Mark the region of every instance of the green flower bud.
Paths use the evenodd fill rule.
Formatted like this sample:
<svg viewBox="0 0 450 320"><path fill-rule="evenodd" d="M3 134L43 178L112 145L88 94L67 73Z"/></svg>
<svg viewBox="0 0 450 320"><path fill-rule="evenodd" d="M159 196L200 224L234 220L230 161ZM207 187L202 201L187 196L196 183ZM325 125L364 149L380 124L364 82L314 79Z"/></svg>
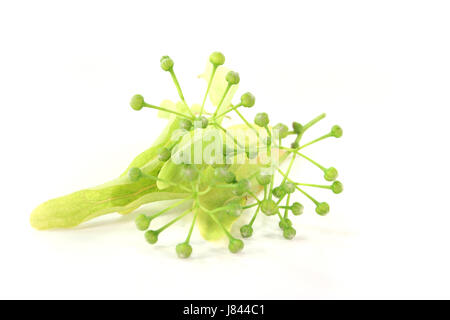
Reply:
<svg viewBox="0 0 450 320"><path fill-rule="evenodd" d="M135 110L138 111L142 109L145 103L144 99L142 95L137 94L133 96L130 102L130 106Z"/></svg>
<svg viewBox="0 0 450 320"><path fill-rule="evenodd" d="M226 76L226 81L231 85L235 85L239 83L240 82L240 78L238 73L233 71L229 71Z"/></svg>
<svg viewBox="0 0 450 320"><path fill-rule="evenodd" d="M137 229L141 231L144 231L148 229L150 224L151 219L144 214L141 214L136 217L135 222Z"/></svg>
<svg viewBox="0 0 450 320"><path fill-rule="evenodd" d="M236 239L231 239L228 247L230 252L235 253L236 253L242 250L244 246L244 244L242 240Z"/></svg>
<svg viewBox="0 0 450 320"><path fill-rule="evenodd" d="M296 134L298 134L302 133L303 127L300 123L296 122L293 122L292 125L293 129Z"/></svg>
<svg viewBox="0 0 450 320"><path fill-rule="evenodd" d="M160 61L160 65L163 70L165 71L169 71L173 68L174 62L169 56L163 56Z"/></svg>
<svg viewBox="0 0 450 320"><path fill-rule="evenodd" d="M188 164L184 166L182 170L182 175L186 181L193 181L197 180L199 173L197 168L193 165Z"/></svg>
<svg viewBox="0 0 450 320"><path fill-rule="evenodd" d="M266 127L269 123L269 117L267 113L263 112L262 113L258 113L255 117L254 122L257 126L262 127Z"/></svg>
<svg viewBox="0 0 450 320"><path fill-rule="evenodd" d="M333 137L340 138L343 134L343 130L340 126L336 125L334 125L331 130L331 134Z"/></svg>
<svg viewBox="0 0 450 320"><path fill-rule="evenodd" d="M334 181L332 185L331 186L331 190L336 194L338 194L342 192L343 190L343 185L342 183L338 181Z"/></svg>
<svg viewBox="0 0 450 320"><path fill-rule="evenodd" d="M283 230L283 234L284 238L289 239L287 240L292 240L295 236L296 235L296 231L293 227L289 227Z"/></svg>
<svg viewBox="0 0 450 320"><path fill-rule="evenodd" d="M287 193L290 194L296 191L294 190L296 189L294 184L288 181L286 182L282 185L283 190Z"/></svg>
<svg viewBox="0 0 450 320"><path fill-rule="evenodd" d="M280 199L283 198L286 194L286 192L282 186L277 186L279 187L275 187L272 191L272 193L276 198Z"/></svg>
<svg viewBox="0 0 450 320"><path fill-rule="evenodd" d="M214 170L214 175L217 180L223 182L228 183L232 183L234 182L236 178L235 174L224 167L219 167Z"/></svg>
<svg viewBox="0 0 450 320"><path fill-rule="evenodd" d="M255 103L255 97L252 93L248 92L241 96L241 105L248 108L253 107Z"/></svg>
<svg viewBox="0 0 450 320"><path fill-rule="evenodd" d="M213 65L218 66L223 65L225 61L225 59L224 55L220 52L214 52L210 55L209 60Z"/></svg>
<svg viewBox="0 0 450 320"><path fill-rule="evenodd" d="M199 116L201 117L196 117L194 121L194 128L207 128L209 122L207 118L203 116Z"/></svg>
<svg viewBox="0 0 450 320"><path fill-rule="evenodd" d="M277 137L283 139L287 137L288 136L289 128L285 125L281 123L279 123L273 127L272 130Z"/></svg>
<svg viewBox="0 0 450 320"><path fill-rule="evenodd" d="M279 209L275 201L273 200L266 199L261 202L261 211L268 216L276 214L279 212Z"/></svg>
<svg viewBox="0 0 450 320"><path fill-rule="evenodd" d="M159 151L158 158L159 160L163 162L164 162L170 159L171 157L171 151L167 148L163 148Z"/></svg>
<svg viewBox="0 0 450 320"><path fill-rule="evenodd" d="M281 219L279 223L279 227L284 230L284 229L288 228L292 226L292 222L291 220L287 218L282 218L284 219Z"/></svg>
<svg viewBox="0 0 450 320"><path fill-rule="evenodd" d="M297 149L299 147L299 143L294 141L295 142L291 143L291 148L293 149Z"/></svg>
<svg viewBox="0 0 450 320"><path fill-rule="evenodd" d="M260 171L256 176L256 178L257 182L261 185L267 185L271 182L272 176L270 174L263 172Z"/></svg>
<svg viewBox="0 0 450 320"><path fill-rule="evenodd" d="M181 243L176 246L176 252L178 257L184 259L184 258L188 258L191 254L192 253L192 249L191 245L185 242Z"/></svg>
<svg viewBox="0 0 450 320"><path fill-rule="evenodd" d="M149 230L145 232L145 237L146 241L150 244L155 244L158 240L158 232L151 230Z"/></svg>
<svg viewBox="0 0 450 320"><path fill-rule="evenodd" d="M243 210L240 203L240 200L236 199L229 202L225 205L225 212L229 215L234 217L238 217L242 214Z"/></svg>
<svg viewBox="0 0 450 320"><path fill-rule="evenodd" d="M129 179L134 182L139 180L140 179L142 175L142 171L138 168L136 167L134 167L129 169L128 174Z"/></svg>
<svg viewBox="0 0 450 320"><path fill-rule="evenodd" d="M233 191L234 194L238 196L242 196L244 195L250 190L251 186L250 182L246 179L241 179L243 180L238 181L234 190Z"/></svg>
<svg viewBox="0 0 450 320"><path fill-rule="evenodd" d="M329 167L331 168L326 169L324 173L324 176L325 180L330 181L334 181L338 176L338 170L333 167Z"/></svg>
<svg viewBox="0 0 450 320"><path fill-rule="evenodd" d="M185 130L188 131L190 131L192 129L193 125L191 121L187 119L181 119L180 122L180 127Z"/></svg>
<svg viewBox="0 0 450 320"><path fill-rule="evenodd" d="M243 238L248 238L252 236L253 230L252 226L250 225L244 225L240 228L240 232Z"/></svg>
<svg viewBox="0 0 450 320"><path fill-rule="evenodd" d="M290 208L293 214L297 216L302 214L304 209L303 205L297 202L294 202L291 206Z"/></svg>
<svg viewBox="0 0 450 320"><path fill-rule="evenodd" d="M322 202L317 205L315 210L318 214L323 216L327 214L329 211L329 206L326 202Z"/></svg>

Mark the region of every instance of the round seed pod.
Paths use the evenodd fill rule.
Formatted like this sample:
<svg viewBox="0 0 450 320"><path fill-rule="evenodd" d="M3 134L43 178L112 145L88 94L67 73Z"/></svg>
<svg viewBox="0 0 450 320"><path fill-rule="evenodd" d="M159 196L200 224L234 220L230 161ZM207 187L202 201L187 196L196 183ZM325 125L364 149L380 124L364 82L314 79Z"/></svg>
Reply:
<svg viewBox="0 0 450 320"><path fill-rule="evenodd" d="M150 224L150 218L148 217L144 214L141 214L136 217L135 222L137 229L141 231L144 231L148 229Z"/></svg>
<svg viewBox="0 0 450 320"><path fill-rule="evenodd" d="M244 244L242 240L236 239L231 239L228 247L230 252L235 253L236 253L242 250L244 246Z"/></svg>
<svg viewBox="0 0 450 320"><path fill-rule="evenodd" d="M290 208L293 214L297 216L297 215L301 215L302 214L304 209L303 205L297 202L294 202L291 206L291 208Z"/></svg>
<svg viewBox="0 0 450 320"><path fill-rule="evenodd" d="M324 173L324 179L328 181L334 181L338 176L338 172L336 168L332 167L326 169Z"/></svg>
<svg viewBox="0 0 450 320"><path fill-rule="evenodd" d="M293 227L289 227L283 230L283 234L284 238L289 239L287 240L292 240L295 236L296 235L296 231Z"/></svg>
<svg viewBox="0 0 450 320"><path fill-rule="evenodd" d="M248 225L244 225L240 228L240 232L243 238L247 238L251 237L253 233L253 229L252 226Z"/></svg>
<svg viewBox="0 0 450 320"><path fill-rule="evenodd" d="M174 64L174 61L168 56L163 56L160 61L160 65L163 70L165 71L169 71L173 68Z"/></svg>
<svg viewBox="0 0 450 320"><path fill-rule="evenodd" d="M262 113L258 113L255 117L254 122L257 126L262 127L266 127L269 123L269 117L267 113L263 112Z"/></svg>
<svg viewBox="0 0 450 320"><path fill-rule="evenodd" d="M191 245L185 242L181 243L176 246L176 252L178 257L183 259L188 258L191 254L192 253L192 249Z"/></svg>
<svg viewBox="0 0 450 320"><path fill-rule="evenodd" d="M220 52L214 52L210 55L209 60L213 65L218 66L223 65L225 62L225 56Z"/></svg>
<svg viewBox="0 0 450 320"><path fill-rule="evenodd" d="M325 215L329 212L330 209L328 204L326 202L322 202L317 205L315 210L317 214L324 216Z"/></svg>
<svg viewBox="0 0 450 320"><path fill-rule="evenodd" d="M241 105L247 108L250 108L254 106L255 102L255 97L252 93L248 92L246 93L244 93L241 97Z"/></svg>
<svg viewBox="0 0 450 320"><path fill-rule="evenodd" d="M130 102L130 106L135 110L138 111L142 109L144 105L145 104L144 99L142 95L137 94L133 96Z"/></svg>
<svg viewBox="0 0 450 320"><path fill-rule="evenodd" d="M139 168L135 167L129 169L128 174L129 179L134 182L139 180L142 176L142 172Z"/></svg>
<svg viewBox="0 0 450 320"><path fill-rule="evenodd" d="M265 215L269 215L268 216L277 214L279 211L279 209L275 201L273 200L265 199L267 200L263 200L261 204L261 210Z"/></svg>
<svg viewBox="0 0 450 320"><path fill-rule="evenodd" d="M149 230L145 232L145 237L146 241L150 244L155 244L158 240L158 234L157 232L152 230Z"/></svg>

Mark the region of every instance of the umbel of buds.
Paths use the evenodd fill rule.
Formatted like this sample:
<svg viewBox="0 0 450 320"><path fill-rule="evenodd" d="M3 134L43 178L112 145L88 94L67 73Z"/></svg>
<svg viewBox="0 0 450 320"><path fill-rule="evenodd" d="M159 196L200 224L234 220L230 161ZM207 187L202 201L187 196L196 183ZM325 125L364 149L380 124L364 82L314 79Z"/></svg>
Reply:
<svg viewBox="0 0 450 320"><path fill-rule="evenodd" d="M230 92L230 88L240 83L239 72L227 71L222 81L228 83L214 113L204 113L204 106L217 68L225 63L225 56L219 52L213 52L208 59L213 68L199 114L195 114L189 109L173 70L174 62L168 55L161 58L161 69L170 72L182 102L188 107L190 114L163 108L146 103L141 95L135 95L130 102L131 107L136 110L148 107L174 114L177 118L179 128L187 134L195 134L196 130L215 129L230 137L235 138L228 130L221 125L224 116L234 111L244 123L260 139L253 150L247 141L241 144L237 140L233 146L227 143L219 148L225 163L195 164L185 163L178 166L179 174L175 171L168 177L174 180L162 180L177 191L186 193L186 199L192 202L192 207L158 230L148 230L152 220L173 207L168 208L151 216L142 215L136 216L136 227L145 233L146 241L155 245L161 232L192 211L194 215L187 239L176 246L176 255L182 259L190 257L193 250L189 242L192 231L195 227L198 214L206 215L209 220L201 219L220 226L229 241L228 248L231 253L238 253L244 248L244 242L233 236L223 222L233 220L245 214L249 208L257 207L249 223L241 226L239 230L242 238L250 238L254 232L253 224L259 213L279 218L278 224L285 239L292 240L296 235L296 230L293 226L293 221L288 217L302 215L305 209L304 205L297 201L291 202L297 191L308 198L315 206L315 212L321 216L327 215L330 210L328 203L318 201L305 191L303 187L327 188L337 195L343 191L343 184L336 180L339 172L333 167L324 167L304 154L302 149L310 145L329 137L341 138L344 130L335 124L328 133L312 141L302 144L301 140L309 128L325 117L325 113L303 124L296 121L292 122L292 130L285 123L278 123L271 128L269 116L265 111L257 113L252 124L237 110L241 107L248 108L254 107L256 101L255 96L249 92L242 94L238 104L223 107L223 102ZM258 159L260 145L269 148L269 154L281 151L285 159L291 158L287 171L283 172L278 164L261 165L253 174L245 174L246 167L238 164L231 166L225 162L243 152L248 159ZM330 186L296 182L289 178L294 161L302 157L323 171L323 179L332 182ZM157 156L160 162L169 164L172 157L172 150L178 143L162 146ZM144 178L159 182L160 177L150 177L137 168L131 168L128 173L130 181L138 181ZM221 206L206 207L203 197L220 198L222 190L226 195ZM278 171L282 178L281 184L275 185L275 175ZM291 135L293 139L287 148L283 144ZM257 195L259 191L263 191L263 198ZM183 201L173 206L182 205ZM252 205L247 203L255 201Z"/></svg>
<svg viewBox="0 0 450 320"><path fill-rule="evenodd" d="M258 231L254 224L257 219L266 219L276 224L280 238L291 240L296 236L295 218L307 212L314 212L321 217L330 213L330 205L308 193L311 188L321 188L337 195L343 192L343 184L338 180L338 170L334 167L321 165L306 154L309 146L325 139L342 137L344 131L337 124L316 139L310 139L308 129L324 118L324 113L309 121L292 121L293 115L289 115L288 122L277 122L272 126L268 113L259 110L253 120L244 114L256 105L256 98L252 93L244 91L238 98L234 97L241 84L239 72L229 70L224 66L225 56L220 52L213 52L209 57L208 66L203 77L206 81L206 93L195 101L186 101L174 68L174 60L167 55L160 58L160 67L171 79L178 95L176 102L166 101L160 105L151 104L140 94L133 95L129 103L133 110L157 110L169 123L153 145L134 159L123 175L111 182L44 203L33 211L31 219L33 226L39 229L71 227L97 216L112 212L129 213L143 205L155 201L170 201L163 204L163 210L155 211L150 207L142 208L143 212L135 217L136 228L142 232L145 239L149 244L156 245L159 240L165 241L164 232L182 219L188 219L190 227L174 249L179 258L186 259L194 254L190 239L197 227L205 239L215 240L223 236L228 239L228 250L235 255L244 249L243 239L251 238ZM319 184L302 181L292 178L299 160L306 161L304 170L318 171L327 184ZM214 153L213 160L207 161L197 153L210 150ZM236 132L235 128L244 128L248 135L242 140ZM169 212L166 223L161 225L157 219ZM228 120L243 122L237 126L229 126ZM238 229L231 226L241 218L244 223L237 223ZM270 116L283 117L282 112ZM304 202L296 197L300 197L309 202ZM156 87L153 92L159 92Z"/></svg>

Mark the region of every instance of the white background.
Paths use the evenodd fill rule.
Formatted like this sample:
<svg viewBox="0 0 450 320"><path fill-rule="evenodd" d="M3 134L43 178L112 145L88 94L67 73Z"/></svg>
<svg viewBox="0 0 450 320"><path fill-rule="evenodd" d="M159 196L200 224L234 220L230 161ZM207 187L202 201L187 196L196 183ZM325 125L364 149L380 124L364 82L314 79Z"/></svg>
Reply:
<svg viewBox="0 0 450 320"><path fill-rule="evenodd" d="M0 5L0 119L1 149L0 298L122 298L155 299L237 298L258 299L341 298L450 298L449 259L448 153L450 89L449 5L447 1L107 1L2 1ZM241 73L240 93L251 90L257 98L257 105L247 113L251 119L256 112L267 111L273 122L304 122L324 111L329 116L310 132L309 139L328 131L332 124L341 124L345 136L311 147L308 154L327 166L337 166L346 189L341 195L311 190L319 199L329 201L332 210L326 218L315 215L312 205L306 205L305 214L294 219L298 237L291 241L283 240L274 219L267 218L257 222L254 235L240 255L229 254L224 243L207 243L195 233L191 260L177 260L173 247L186 236L188 220L174 226L152 248L134 228L134 214L123 217L113 214L72 230L37 232L28 223L29 213L42 201L107 181L121 173L135 155L148 147L166 124L149 109L136 113L127 105L132 94L141 93L152 103L178 97L168 75L159 69L159 57L168 53L175 61L175 68L188 102L200 102L206 85L195 77L203 71L210 51L224 51L227 66ZM309 182L321 182L320 172L306 163L298 163L295 174ZM154 212L165 203L142 208L138 212ZM250 212L232 229L234 234L249 218Z"/></svg>

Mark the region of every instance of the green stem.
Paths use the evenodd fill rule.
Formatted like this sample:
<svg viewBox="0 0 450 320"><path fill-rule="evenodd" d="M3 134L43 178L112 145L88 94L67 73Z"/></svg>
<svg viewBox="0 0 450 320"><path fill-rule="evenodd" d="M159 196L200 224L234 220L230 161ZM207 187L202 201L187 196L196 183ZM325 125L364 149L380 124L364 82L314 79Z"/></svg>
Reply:
<svg viewBox="0 0 450 320"><path fill-rule="evenodd" d="M257 203L253 203L253 204L242 207L242 209L245 209L243 210L248 209L254 207L260 204L258 203L260 202L255 202Z"/></svg>
<svg viewBox="0 0 450 320"><path fill-rule="evenodd" d="M174 114L187 119L191 120L194 118L189 116L188 116L184 114L180 113L179 112L168 109L162 107L156 106L146 103L144 103L144 107L155 109L166 112ZM190 110L189 107L188 109Z"/></svg>
<svg viewBox="0 0 450 320"><path fill-rule="evenodd" d="M260 210L260 205L259 205L249 224L251 226L252 226Z"/></svg>
<svg viewBox="0 0 450 320"><path fill-rule="evenodd" d="M296 157L296 153L293 153L291 161L286 172L286 175L283 180L282 184L284 184L286 182L287 178L290 173L291 170Z"/></svg>
<svg viewBox="0 0 450 320"><path fill-rule="evenodd" d="M155 218L173 209L187 201L193 199L191 198L187 198L173 204L159 212L149 217L149 218L153 220Z"/></svg>
<svg viewBox="0 0 450 320"><path fill-rule="evenodd" d="M199 115L200 116L202 116L204 109L205 102L207 98L212 82L216 71L217 69L217 65L213 65L212 73L211 74L210 79L209 79L207 88L202 104L201 109Z"/></svg>
<svg viewBox="0 0 450 320"><path fill-rule="evenodd" d="M255 194L249 190L248 193L258 202L256 203L261 203L261 202Z"/></svg>
<svg viewBox="0 0 450 320"><path fill-rule="evenodd" d="M243 105L239 104L235 106L234 106L226 111L216 116L216 119L218 119L224 116L230 112L237 109L238 108L242 106Z"/></svg>
<svg viewBox="0 0 450 320"><path fill-rule="evenodd" d="M318 122L326 117L326 114L324 113L320 115L313 119L303 126L302 133L306 131L309 128Z"/></svg>
<svg viewBox="0 0 450 320"><path fill-rule="evenodd" d="M290 202L291 194L288 194L288 196L286 202L285 210L284 214L284 218L287 218L288 216L288 214L290 206L289 207Z"/></svg>
<svg viewBox="0 0 450 320"><path fill-rule="evenodd" d="M274 183L274 178L275 176L274 171L272 168L272 173L270 186L269 193L269 198L267 199L272 200L272 194Z"/></svg>
<svg viewBox="0 0 450 320"><path fill-rule="evenodd" d="M214 210L212 211L207 209L200 205L200 206L211 218L214 222L220 226L226 235L229 239L230 240L234 239L232 235L230 233L217 218L214 214L213 215Z"/></svg>
<svg viewBox="0 0 450 320"><path fill-rule="evenodd" d="M332 186L330 185L319 185L315 184L299 183L294 183L297 185L305 186L314 187L326 189L331 189Z"/></svg>
<svg viewBox="0 0 450 320"><path fill-rule="evenodd" d="M245 151L245 148L238 142L236 138L232 135L224 128L219 124L215 122L214 125L216 126L220 129L227 135L231 138L232 138L234 142L240 149L244 149Z"/></svg>
<svg viewBox="0 0 450 320"><path fill-rule="evenodd" d="M169 227L173 224L181 219L193 210L190 208L186 210L181 214L180 215L169 222L168 223L157 230L155 231L159 234L160 233Z"/></svg>
<svg viewBox="0 0 450 320"><path fill-rule="evenodd" d="M325 113L322 114L313 119L303 126L302 130L297 136L295 140L295 143L299 143L305 131L315 124L327 116L326 115Z"/></svg>
<svg viewBox="0 0 450 320"><path fill-rule="evenodd" d="M186 237L185 243L189 243L190 241L191 236L195 225L195 223L197 216L198 212L195 212L191 225L189 231L187 238Z"/></svg>
<svg viewBox="0 0 450 320"><path fill-rule="evenodd" d="M286 194L278 200L276 204L277 204L277 206L280 204L286 195Z"/></svg>
<svg viewBox="0 0 450 320"><path fill-rule="evenodd" d="M278 210L277 214L280 220L284 219L283 218Z"/></svg>
<svg viewBox="0 0 450 320"><path fill-rule="evenodd" d="M258 138L259 138L259 134L258 130L255 129L245 118L236 108L235 110L236 114L240 117L243 122L252 130L254 131Z"/></svg>
<svg viewBox="0 0 450 320"><path fill-rule="evenodd" d="M287 180L293 183L294 183L295 186L297 190L298 190L306 196L313 202L317 205L320 203L311 196L300 188L298 187L297 183L296 183L290 179L279 169L278 168L279 173L283 176L287 178Z"/></svg>
<svg viewBox="0 0 450 320"><path fill-rule="evenodd" d="M311 200L313 202L317 205L319 205L319 202L311 196L296 185L296 189L298 190Z"/></svg>
<svg viewBox="0 0 450 320"><path fill-rule="evenodd" d="M226 206L217 208L212 210L210 210L205 207L201 205L199 199L197 199L197 203L200 208L206 212L213 213L214 213L226 210Z"/></svg>
<svg viewBox="0 0 450 320"><path fill-rule="evenodd" d="M268 152L269 153L269 157L271 157L272 153L272 136L271 132L268 127L267 125L264 127L268 135L268 137L270 140L270 144Z"/></svg>
<svg viewBox="0 0 450 320"><path fill-rule="evenodd" d="M230 84L228 84L226 89L216 109L216 110L213 115L213 118L216 119L216 116L221 107L224 100L230 89L232 85Z"/></svg>
<svg viewBox="0 0 450 320"><path fill-rule="evenodd" d="M303 154L296 151L295 150L295 154L296 154L304 158L309 161L313 164L319 168L323 171L324 171L327 169L315 161Z"/></svg>
<svg viewBox="0 0 450 320"><path fill-rule="evenodd" d="M189 107L186 102L183 94L179 83L174 71L172 67L169 71L171 75L173 81L177 89L178 93L179 96L181 100L186 106L193 119L195 116Z"/></svg>
<svg viewBox="0 0 450 320"><path fill-rule="evenodd" d="M210 192L211 191L211 187L209 185L204 191L198 192L198 195L202 196Z"/></svg>
<svg viewBox="0 0 450 320"><path fill-rule="evenodd" d="M320 141L324 139L332 136L331 132L330 134L329 132L328 134L326 134L314 140L299 147L298 150L302 149L308 146Z"/></svg>

